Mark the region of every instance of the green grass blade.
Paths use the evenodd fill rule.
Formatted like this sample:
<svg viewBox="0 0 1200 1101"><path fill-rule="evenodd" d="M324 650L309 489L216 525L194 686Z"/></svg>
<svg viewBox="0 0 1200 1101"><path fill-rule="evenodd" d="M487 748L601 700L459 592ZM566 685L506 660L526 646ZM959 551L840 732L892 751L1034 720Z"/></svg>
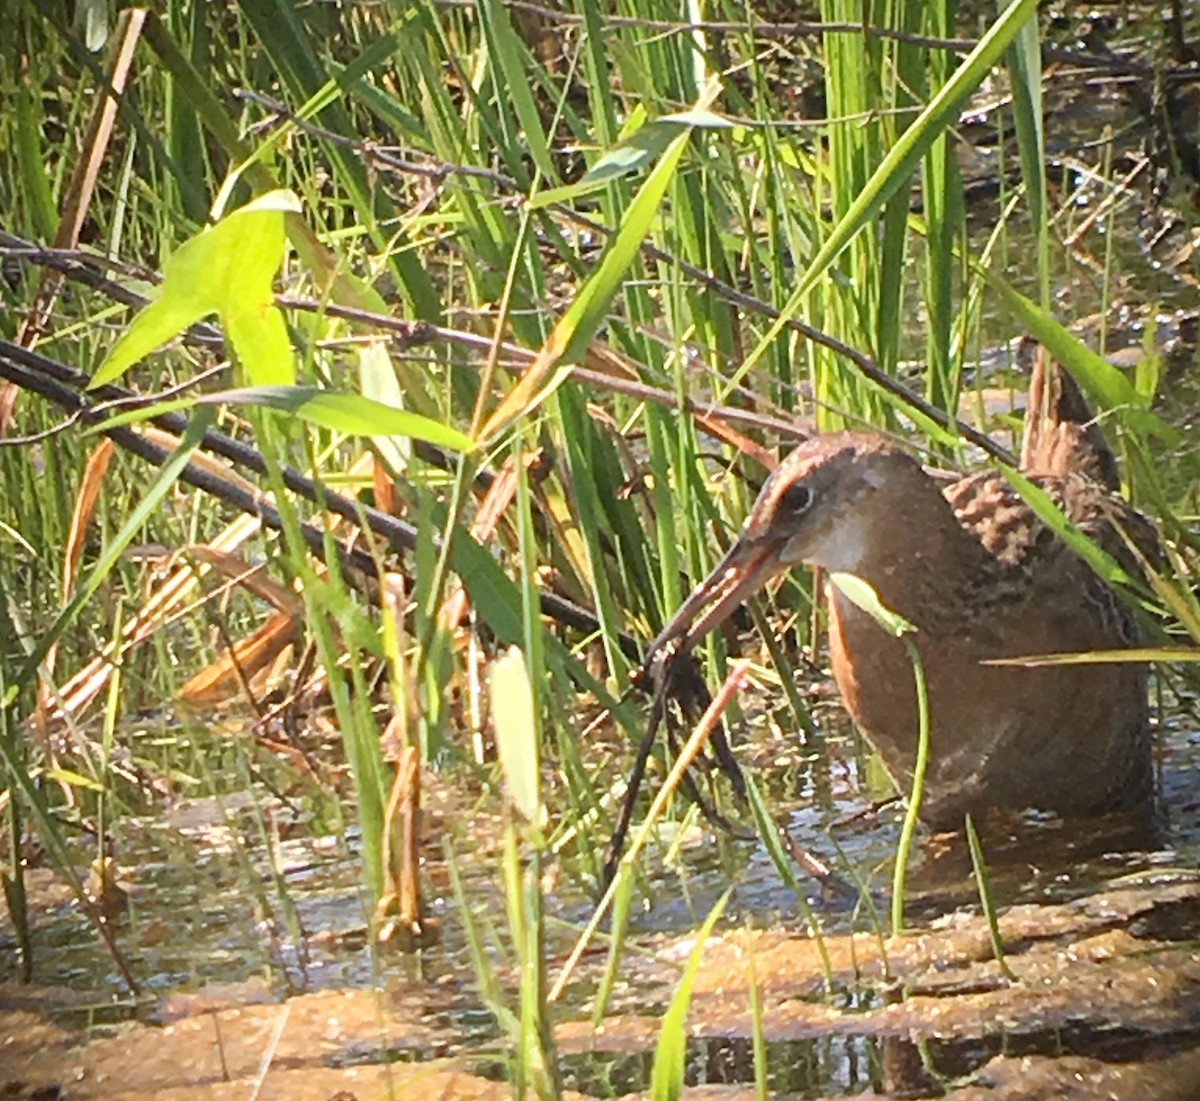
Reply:
<svg viewBox="0 0 1200 1101"><path fill-rule="evenodd" d="M1039 301L1044 311L1050 308L1049 222L1043 119L1041 50L1037 20L1031 20L1022 27L1007 52L1006 60L1009 71L1013 98L1013 110L1019 155L1036 243L1039 296Z"/></svg>
<svg viewBox="0 0 1200 1101"><path fill-rule="evenodd" d="M629 207L617 233L610 241L595 271L589 277L539 353L538 359L489 419L482 432L482 439L491 438L519 416L528 414L567 380L573 367L582 357L596 332L607 319L609 309L627 273L636 259L682 156L692 131L691 125L679 123L680 129ZM702 107L716 94L716 85L706 91Z"/></svg>
<svg viewBox="0 0 1200 1101"><path fill-rule="evenodd" d="M683 1091L686 1054L686 1036L685 1027L693 983L698 972L705 944L726 906L732 892L730 887L721 897L711 911L699 931L683 975L663 1019L655 1051L649 1094L653 1101L678 1101Z"/></svg>
<svg viewBox="0 0 1200 1101"><path fill-rule="evenodd" d="M967 813L965 820L967 838L982 909L988 923L989 933L994 955L1004 976L1011 981L1016 981L1017 977L1008 964L1000 932L998 918L992 896L990 880L980 840L971 815Z"/></svg>
<svg viewBox="0 0 1200 1101"><path fill-rule="evenodd" d="M240 0L239 7L253 27L259 42L297 101L305 103L322 92L329 79L295 5L288 0ZM371 187L365 167L354 150L338 143L328 143L326 148L340 181L350 196L360 222L381 250L388 244L380 228L380 223L396 218L397 210L381 189ZM415 253L408 249L387 248L389 263L417 315L435 321L441 314L440 296ZM339 99L330 103L320 112L319 121L332 132L350 138L356 134L355 124Z"/></svg>
<svg viewBox="0 0 1200 1101"><path fill-rule="evenodd" d="M807 295L854 237L873 221L891 194L904 183L940 133L953 123L965 98L981 83L1024 24L1036 11L1036 0L1017 0L988 31L951 78L936 94L913 125L902 134L821 246L777 319L731 381L731 385L742 380L764 354L767 347L799 311Z"/></svg>

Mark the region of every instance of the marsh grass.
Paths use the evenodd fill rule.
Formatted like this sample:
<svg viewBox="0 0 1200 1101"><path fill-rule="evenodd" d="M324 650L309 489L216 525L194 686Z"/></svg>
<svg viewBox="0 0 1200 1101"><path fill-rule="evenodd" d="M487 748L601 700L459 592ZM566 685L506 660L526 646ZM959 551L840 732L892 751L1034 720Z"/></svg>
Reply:
<svg viewBox="0 0 1200 1101"><path fill-rule="evenodd" d="M96 155L99 188L85 207L81 237L92 251L159 272L212 214L281 187L300 200L286 220L285 290L315 306L284 311L299 383L340 394L365 395L471 437L469 451L435 460L387 426L356 432L247 405L193 406L193 426L160 474L119 455L110 469L79 586L65 603L55 582L88 439L28 394L17 400L17 432L37 441L0 450L5 728L0 733L10 790L10 838L32 825L66 875L74 862L58 818L116 816L128 795L106 765L133 708L160 704L213 655L206 634L187 622L126 653L104 708L96 804L69 804L46 778L47 752L26 734L42 656L58 641L60 678L87 661L142 592L143 568L122 554L136 541L174 548L212 539L228 518L174 481L206 417L261 448L283 532L258 536L249 551L302 591L305 623L353 776L365 883L375 901L389 893L392 765L382 752L377 669L388 659L393 705L406 711L405 737L429 769L448 768L488 745L505 700L488 695L462 635L474 628L485 665L501 647L519 647L534 697L530 728L553 813L542 840L511 824L504 859L510 911L506 955L541 973L542 898L531 850L595 887L619 785L577 741L584 715L606 706L622 738L640 737L638 707L619 700L637 658L628 641L652 637L744 519L762 472L729 428L774 447L792 443L772 426L874 424L894 433L916 427L928 452L961 456L963 438L953 430L974 349L1025 326L1071 369L1119 439L1133 500L1150 505L1173 536L1187 524L1152 455L1179 440L1149 409L1159 379L1149 366L1130 382L1050 315L1050 289L1065 273L1057 218L1047 195L1041 74L1032 0L1007 6L991 26L954 24L951 4L867 5L873 36L845 30L787 41L756 33L740 3L688 11L736 27L660 26L680 11L642 0L610 6L579 0L557 17L497 2L334 6L248 0L230 8L171 0L146 22L109 147L77 149L105 64L73 31L64 5L20 0L0 82L15 110L1 118L0 195L9 231L44 244L58 235L79 156ZM298 466L331 492L367 450L378 475L350 486L364 501L387 490L418 536L407 566L408 630L383 647L379 616L338 563L334 521L286 489L283 466ZM965 102L990 78L1009 81L1022 178L984 235L969 223L953 130ZM103 290L68 282L38 348L90 375L131 321ZM487 929L470 933L481 989L524 1051L520 1073L546 1095L556 1090L542 996L523 987L514 1011L490 971ZM791 680L793 646L813 646L810 586L801 581L775 598L796 627L767 645L798 727L817 749L821 738ZM129 384L149 394L181 386L224 361L190 337L130 368ZM885 376L920 358L915 405L790 326L803 320L869 357ZM630 861L618 879L611 955L598 1006L616 976L640 870ZM37 287L33 266L0 285L3 336L13 339ZM594 631L552 629L539 608L545 587L595 612ZM1163 573L1153 595L1200 642L1196 598ZM350 309L437 325L422 339L392 339ZM824 97L824 117L796 127L790 88ZM913 39L974 32L981 44L965 57ZM465 585L473 621L442 619L456 577ZM502 471L516 480L496 523L482 523ZM824 0L822 19L861 24L862 5ZM752 812L771 855L786 867L761 796ZM302 521L322 526L325 565L304 548ZM255 605L243 601L226 631L252 631ZM1005 266L1032 231L1034 264ZM20 867L5 873L10 903L21 911ZM664 857L648 828L639 845L644 863ZM654 811L680 821L683 800L660 799ZM1194 569L1194 548L1182 543L1171 565ZM706 643L711 663L724 666L725 642Z"/></svg>

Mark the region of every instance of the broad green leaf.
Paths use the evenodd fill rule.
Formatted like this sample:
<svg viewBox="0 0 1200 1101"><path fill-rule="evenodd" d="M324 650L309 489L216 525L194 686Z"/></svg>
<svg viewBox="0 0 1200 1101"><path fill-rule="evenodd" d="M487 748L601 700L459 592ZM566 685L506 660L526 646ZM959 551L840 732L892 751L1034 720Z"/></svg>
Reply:
<svg viewBox="0 0 1200 1101"><path fill-rule="evenodd" d="M291 191L275 190L256 199L190 239L166 263L160 297L138 314L90 381L93 388L115 380L136 362L173 338L197 320L216 312L251 382L263 384L288 383L294 380L294 367L282 317L274 303L272 284L282 261L285 238L285 215L299 212L299 201Z"/></svg>
<svg viewBox="0 0 1200 1101"><path fill-rule="evenodd" d="M113 381L137 361L176 337L191 325L213 311L209 304L196 297L175 293L164 283L161 297L147 306L134 318L129 327L116 343L89 383L89 388L95 388Z"/></svg>
<svg viewBox="0 0 1200 1101"><path fill-rule="evenodd" d="M222 317L222 324L227 338L232 344L249 380L259 386L289 386L295 381L295 369L292 350L282 312L272 305L264 305L260 302L252 302L248 306L236 305Z"/></svg>
<svg viewBox="0 0 1200 1101"><path fill-rule="evenodd" d="M470 451L473 445L469 437L455 429L426 417L387 405L356 394L341 393L306 386L266 386L223 391L197 398L197 404L214 405L254 405L293 415L313 424L350 435L369 436L405 436L420 439L455 451Z"/></svg>
<svg viewBox="0 0 1200 1101"><path fill-rule="evenodd" d="M734 124L708 109L697 108L661 117L647 123L606 151L576 183L541 191L530 200L530 208L537 209L555 203L566 202L600 189L609 180L632 174L654 162L682 130L703 129L734 129Z"/></svg>
<svg viewBox="0 0 1200 1101"><path fill-rule="evenodd" d="M660 119L648 123L607 150L577 182L560 187L545 189L529 200L530 209L540 209L552 204L572 201L600 189L610 180L633 174L654 162L680 133L686 128L686 124L672 123Z"/></svg>
<svg viewBox="0 0 1200 1101"><path fill-rule="evenodd" d="M587 172L581 182L592 184L597 184L619 176L627 175L646 167L659 157L671 142L686 126L682 124L668 122L660 119L648 123L639 130L605 152Z"/></svg>

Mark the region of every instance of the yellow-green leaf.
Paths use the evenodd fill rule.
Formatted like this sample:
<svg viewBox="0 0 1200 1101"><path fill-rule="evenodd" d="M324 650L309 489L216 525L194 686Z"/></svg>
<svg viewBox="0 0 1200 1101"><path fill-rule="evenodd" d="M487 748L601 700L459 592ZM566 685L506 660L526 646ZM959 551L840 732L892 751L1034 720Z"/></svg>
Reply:
<svg viewBox="0 0 1200 1101"><path fill-rule="evenodd" d="M898 638L915 630L914 626L902 616L888 608L883 604L873 586L868 582L854 574L839 571L830 574L830 579L843 595L859 608L869 614L887 632Z"/></svg>
<svg viewBox="0 0 1200 1101"><path fill-rule="evenodd" d="M299 201L291 191L279 190L267 193L204 230L181 246L166 264L159 298L141 311L110 352L89 383L92 388L115 380L128 368L203 317L216 313L250 381L263 385L294 382L294 363L283 320L274 304L273 283L283 258L286 214L299 212Z"/></svg>
<svg viewBox="0 0 1200 1101"><path fill-rule="evenodd" d="M197 399L197 404L216 405L255 405L291 415L316 425L350 435L367 436L401 436L417 438L454 451L469 451L473 445L470 438L456 429L426 417L357 395L301 386L266 386L222 391Z"/></svg>

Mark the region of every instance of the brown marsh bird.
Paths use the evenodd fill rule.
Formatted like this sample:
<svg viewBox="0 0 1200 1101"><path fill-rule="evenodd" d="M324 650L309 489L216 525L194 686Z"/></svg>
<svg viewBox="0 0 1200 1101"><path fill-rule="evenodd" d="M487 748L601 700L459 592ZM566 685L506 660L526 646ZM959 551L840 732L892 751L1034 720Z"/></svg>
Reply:
<svg viewBox="0 0 1200 1101"><path fill-rule="evenodd" d="M807 440L788 455L767 480L732 549L689 597L651 647L652 656L673 642L684 651L776 576L802 564L855 574L872 585L884 605L914 624L930 702L930 753L920 817L935 828L958 828L966 812L1035 807L1074 818L1121 810L1145 813L1154 803L1145 666L1136 664L1080 665L1036 668L982 664L990 659L1123 648L1137 642L1133 619L1108 586L1035 515L1001 474L989 471L941 484L905 453L876 435L846 432ZM1034 371L1022 461L1023 472L1052 498L1076 526L1136 575L1138 567L1121 530L1143 546L1154 546L1147 522L1114 494L1116 467L1071 380L1057 366L1046 372L1039 362ZM906 648L830 584L829 643L833 674L849 713L874 747L902 794L911 788L918 728L914 673Z"/></svg>

